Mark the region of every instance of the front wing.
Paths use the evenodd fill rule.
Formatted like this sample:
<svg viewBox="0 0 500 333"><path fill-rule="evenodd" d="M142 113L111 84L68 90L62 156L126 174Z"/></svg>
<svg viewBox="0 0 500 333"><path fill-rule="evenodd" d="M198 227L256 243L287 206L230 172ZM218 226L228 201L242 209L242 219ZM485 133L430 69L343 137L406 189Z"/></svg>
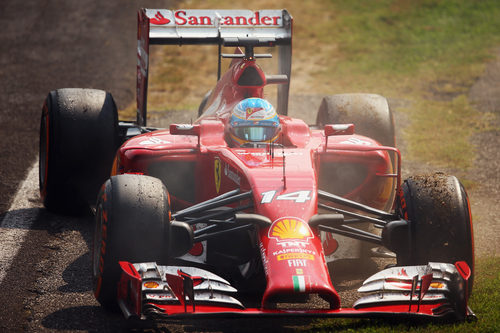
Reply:
<svg viewBox="0 0 500 333"><path fill-rule="evenodd" d="M366 295L355 302L353 308L321 309L302 309L246 308L236 297L238 292L226 280L206 270L191 267L169 266L160 266L153 263L143 263L133 264L126 262L120 262L122 273L118 288L118 303L126 318L134 317L143 319L150 318L171 320L216 317L234 318L243 317L319 317L370 318L422 318L459 321L475 319L475 315L467 305L468 293L468 281L471 271L466 262L458 262L454 265L443 263L432 263L420 266L391 267L369 277L357 291Z"/></svg>

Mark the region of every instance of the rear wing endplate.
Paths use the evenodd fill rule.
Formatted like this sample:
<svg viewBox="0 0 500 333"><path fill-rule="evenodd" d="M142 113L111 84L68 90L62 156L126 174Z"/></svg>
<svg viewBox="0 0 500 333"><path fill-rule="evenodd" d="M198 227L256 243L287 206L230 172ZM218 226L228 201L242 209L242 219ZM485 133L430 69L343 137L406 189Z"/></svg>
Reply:
<svg viewBox="0 0 500 333"><path fill-rule="evenodd" d="M290 76L291 72L291 48L292 18L286 10L262 10L258 11L244 10L183 10L143 9L138 10L138 25L137 102L137 123L141 126L146 126L149 53L149 45L219 45L219 55L221 46L244 46L250 39L253 46L278 46L279 54L279 74L284 74L288 76L288 84L278 85L278 113L287 115Z"/></svg>

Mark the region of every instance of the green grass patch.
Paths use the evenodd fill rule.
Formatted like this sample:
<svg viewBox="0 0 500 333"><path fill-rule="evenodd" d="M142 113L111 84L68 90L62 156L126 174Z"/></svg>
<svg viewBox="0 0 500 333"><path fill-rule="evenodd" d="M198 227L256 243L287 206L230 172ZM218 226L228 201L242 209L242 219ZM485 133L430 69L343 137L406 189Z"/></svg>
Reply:
<svg viewBox="0 0 500 333"><path fill-rule="evenodd" d="M457 170L464 170L471 166L472 161L470 157L474 155L474 148L469 143L469 139L472 134L482 127L478 113L470 106L465 95L460 95L449 101L440 101L425 99L420 99L408 110L412 114L410 126L407 128L410 138L408 146L409 153L413 156L417 156L426 161L432 161L439 166L448 167L452 166Z"/></svg>
<svg viewBox="0 0 500 333"><path fill-rule="evenodd" d="M480 1L440 0L428 1L384 0L386 1L331 1L335 6L336 19L328 34L319 35L323 43L338 43L341 60L331 65L329 70L341 74L354 73L358 75L386 77L388 73L396 78L411 76L417 79L426 80L430 70L436 78L446 75L463 76L455 70L482 62L490 56L490 47L500 42L500 23L497 19L500 12L498 1ZM470 74L466 71L466 77Z"/></svg>
<svg viewBox="0 0 500 333"><path fill-rule="evenodd" d="M474 284L474 290L470 300L469 305L479 319L475 322L470 322L447 324L400 322L390 322L382 320L354 319L340 319L318 320L313 326L311 331L318 332L332 332L336 331L349 332L402 332L406 331L413 332L490 332L498 332L500 329L500 311L498 305L500 301L500 294L498 286L500 283L500 257L477 259L476 266L476 276Z"/></svg>

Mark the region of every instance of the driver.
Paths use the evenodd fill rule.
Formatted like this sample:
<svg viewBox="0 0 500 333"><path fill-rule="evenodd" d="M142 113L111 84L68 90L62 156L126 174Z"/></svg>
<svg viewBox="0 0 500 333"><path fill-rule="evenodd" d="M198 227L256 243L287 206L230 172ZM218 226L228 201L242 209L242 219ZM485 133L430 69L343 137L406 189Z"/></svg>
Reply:
<svg viewBox="0 0 500 333"><path fill-rule="evenodd" d="M279 118L273 106L266 100L259 98L247 98L238 103L232 111L228 126L230 143L235 146L248 146L259 147L260 144L271 143L277 140L281 128Z"/></svg>

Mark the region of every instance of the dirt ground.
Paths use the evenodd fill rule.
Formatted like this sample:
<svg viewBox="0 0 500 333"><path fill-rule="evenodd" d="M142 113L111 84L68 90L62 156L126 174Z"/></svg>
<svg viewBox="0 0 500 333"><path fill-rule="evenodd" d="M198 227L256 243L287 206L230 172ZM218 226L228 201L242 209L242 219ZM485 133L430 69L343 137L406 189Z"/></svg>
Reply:
<svg viewBox="0 0 500 333"><path fill-rule="evenodd" d="M491 122L491 130L477 134L471 139L476 148L477 154L473 169L469 170L468 177L480 185L470 191L471 205L475 226L476 256L498 256L500 252L500 208L498 204L500 199L500 48L496 50L497 57L487 65L484 73L471 88L469 94L469 99L474 102L479 112L491 112L494 116Z"/></svg>

